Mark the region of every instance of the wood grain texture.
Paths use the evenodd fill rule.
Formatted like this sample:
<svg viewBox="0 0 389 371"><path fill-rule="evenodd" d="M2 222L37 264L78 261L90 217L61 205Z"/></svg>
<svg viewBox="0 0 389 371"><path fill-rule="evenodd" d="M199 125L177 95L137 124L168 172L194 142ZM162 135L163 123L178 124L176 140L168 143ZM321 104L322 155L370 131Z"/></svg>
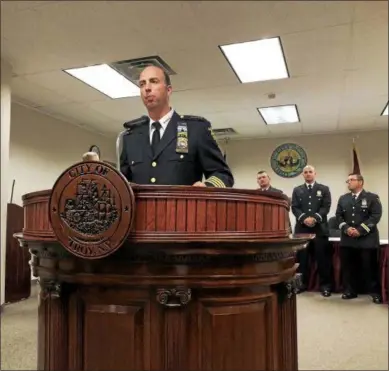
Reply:
<svg viewBox="0 0 389 371"><path fill-rule="evenodd" d="M16 233L21 231L23 227L24 210L21 206L14 204L7 204L7 211L6 238L5 290L5 303L13 303L29 297L31 292L31 279L30 254L27 249L21 249L17 240L12 236Z"/></svg>
<svg viewBox="0 0 389 371"><path fill-rule="evenodd" d="M266 238L280 238L288 236L288 227L287 223L289 208L288 202L285 197L276 193L230 189L204 189L192 187L138 186L133 188L136 199L136 207L134 227L129 237L130 241L134 243L145 243L167 241L173 242L192 241L231 241L235 240L244 241ZM23 203L25 211L25 225L23 231L24 239L47 241L55 241L55 237L48 218L48 204L50 196L50 190L28 194L23 197Z"/></svg>
<svg viewBox="0 0 389 371"><path fill-rule="evenodd" d="M296 304L294 295L285 283L293 278L297 269L294 251L304 246L310 237L304 236L294 238L288 237L288 199L275 194L229 189L206 189L187 187L133 186L136 202L134 226L129 237L120 249L103 259L89 260L71 254L56 241L47 218L50 192L44 191L27 195L23 198L26 218L23 232L18 239L34 253L33 268L40 281L42 289L39 311L38 370L159 370L190 371L297 370Z"/></svg>

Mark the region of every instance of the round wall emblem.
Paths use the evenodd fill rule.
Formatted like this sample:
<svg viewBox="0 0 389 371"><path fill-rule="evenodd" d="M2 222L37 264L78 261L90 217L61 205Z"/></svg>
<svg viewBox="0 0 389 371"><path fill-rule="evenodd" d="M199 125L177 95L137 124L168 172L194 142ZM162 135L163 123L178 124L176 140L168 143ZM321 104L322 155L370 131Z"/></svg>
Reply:
<svg viewBox="0 0 389 371"><path fill-rule="evenodd" d="M280 176L286 178L292 178L297 176L302 173L303 169L307 164L307 157L306 153L303 148L296 144L290 143L286 143L277 147L273 152L270 160L273 171Z"/></svg>
<svg viewBox="0 0 389 371"><path fill-rule="evenodd" d="M116 251L124 242L131 230L134 219L135 198L132 190L126 179L111 165L100 162L80 162L65 170L57 180L52 190L49 205L49 216L52 227L58 240L66 250L79 257L89 259L97 259L105 257Z"/></svg>

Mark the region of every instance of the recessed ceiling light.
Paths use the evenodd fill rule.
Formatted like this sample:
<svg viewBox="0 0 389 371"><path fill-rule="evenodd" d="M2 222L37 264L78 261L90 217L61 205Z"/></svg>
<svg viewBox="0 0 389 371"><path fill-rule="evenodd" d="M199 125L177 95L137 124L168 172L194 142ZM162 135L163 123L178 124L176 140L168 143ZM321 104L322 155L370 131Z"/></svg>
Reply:
<svg viewBox="0 0 389 371"><path fill-rule="evenodd" d="M283 106L267 107L261 108L257 108L262 118L267 125L283 124L288 123L299 123L299 117L296 105L285 105Z"/></svg>
<svg viewBox="0 0 389 371"><path fill-rule="evenodd" d="M104 94L114 99L128 97L140 96L139 88L135 84L128 80L122 75L106 64L101 64L87 67L68 69L64 71L80 80Z"/></svg>
<svg viewBox="0 0 389 371"><path fill-rule="evenodd" d="M289 78L289 74L287 68L285 59L282 48L280 37L273 38L220 46L221 50L239 79L241 83L246 83L250 82Z"/></svg>
<svg viewBox="0 0 389 371"><path fill-rule="evenodd" d="M388 102L385 108L381 114L383 116L388 116Z"/></svg>

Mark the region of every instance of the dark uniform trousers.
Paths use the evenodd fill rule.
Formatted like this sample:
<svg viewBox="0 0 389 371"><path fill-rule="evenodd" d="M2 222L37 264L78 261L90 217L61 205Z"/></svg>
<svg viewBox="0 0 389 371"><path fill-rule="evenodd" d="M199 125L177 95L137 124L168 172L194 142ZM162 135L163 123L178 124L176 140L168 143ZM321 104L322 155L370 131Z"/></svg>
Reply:
<svg viewBox="0 0 389 371"><path fill-rule="evenodd" d="M327 217L331 206L331 194L328 187L319 183L315 183L312 189L308 189L306 184L294 188L292 196L292 211L296 219L295 234L315 234L315 238L309 242L307 248L297 252L297 260L299 264L298 273L302 274L303 285L308 286L309 278L309 260L311 253L317 264L319 279L319 283L321 290L331 290L333 286L332 249L332 247L328 240L329 233ZM309 217L313 217L316 221L315 227L309 227L304 224L304 220Z"/></svg>
<svg viewBox="0 0 389 371"><path fill-rule="evenodd" d="M123 175L131 182L139 184L170 185L192 185L205 177L204 183L210 187L232 187L234 183L233 176L213 135L210 123L202 117L194 116L180 116L175 111L154 151L150 142L150 122L148 116L128 122L124 126L129 129L123 136L122 149L120 155L120 169Z"/></svg>
<svg viewBox="0 0 389 371"><path fill-rule="evenodd" d="M379 249L379 233L377 225L382 216L382 207L379 198L376 194L363 190L355 200L350 192L340 197L337 206L336 217L341 231L340 252L341 265L342 269L343 291L353 294L358 294L358 287L371 294L380 294L381 290L379 278L378 247ZM360 237L349 237L346 232L349 227L355 228L360 232Z"/></svg>

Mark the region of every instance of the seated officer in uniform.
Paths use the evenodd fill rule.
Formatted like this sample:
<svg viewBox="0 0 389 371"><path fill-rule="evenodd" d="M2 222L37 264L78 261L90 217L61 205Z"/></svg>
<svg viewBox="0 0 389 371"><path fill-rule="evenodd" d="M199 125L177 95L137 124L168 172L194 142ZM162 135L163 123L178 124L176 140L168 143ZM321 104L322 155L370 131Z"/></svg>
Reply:
<svg viewBox="0 0 389 371"><path fill-rule="evenodd" d="M120 170L129 181L139 184L190 185L202 187L233 187L234 183L233 176L214 137L210 123L204 118L196 116L181 116L170 107L169 99L172 92L172 88L169 75L159 68L154 66L149 66L144 69L140 75L139 83L142 100L149 115L123 124L127 129L122 138L123 142L120 157Z"/></svg>
<svg viewBox="0 0 389 371"><path fill-rule="evenodd" d="M299 265L298 272L302 274L302 278L303 284L300 291L305 291L309 282L309 256L312 252L316 261L318 270L320 283L319 283L322 296L327 297L331 296L332 286L332 251L331 246L328 240L329 234L327 218L331 205L331 194L328 186L315 182L316 173L314 167L308 165L303 170L303 175L306 183L294 188L292 195L292 211L296 219L295 234L316 234L315 238L310 242L307 248L297 252L297 258Z"/></svg>
<svg viewBox="0 0 389 371"><path fill-rule="evenodd" d="M351 192L341 196L338 201L336 213L337 220L341 231L340 250L340 257L343 274L343 299L352 299L357 297L357 277L367 277L367 288L372 297L374 303L382 303L381 289L379 281L379 269L377 255L377 249L380 245L379 236L379 232L377 226L382 216L382 207L378 195L363 190L364 179L360 174L349 174L347 182L348 188ZM362 264L363 270L358 269L358 259Z"/></svg>

